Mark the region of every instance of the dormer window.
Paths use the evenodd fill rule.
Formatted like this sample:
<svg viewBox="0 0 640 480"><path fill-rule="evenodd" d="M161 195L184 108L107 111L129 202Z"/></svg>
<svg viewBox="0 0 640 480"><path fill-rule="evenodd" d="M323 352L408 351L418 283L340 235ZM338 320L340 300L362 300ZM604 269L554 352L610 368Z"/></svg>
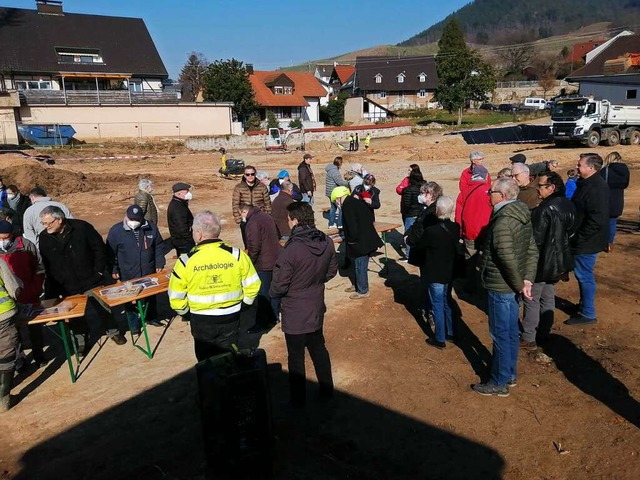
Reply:
<svg viewBox="0 0 640 480"><path fill-rule="evenodd" d="M99 49L67 48L57 47L55 48L59 63L84 63L103 64L104 62Z"/></svg>
<svg viewBox="0 0 640 480"><path fill-rule="evenodd" d="M405 74L403 73L402 73L398 75L397 78L398 83L404 83L405 78Z"/></svg>
<svg viewBox="0 0 640 480"><path fill-rule="evenodd" d="M375 83L380 84L382 83L382 76L381 74L377 74L374 78L375 78Z"/></svg>
<svg viewBox="0 0 640 480"><path fill-rule="evenodd" d="M284 94L287 95L292 95L293 93L293 88L291 87L284 87Z"/></svg>
<svg viewBox="0 0 640 480"><path fill-rule="evenodd" d="M419 82L423 83L426 82L427 76L424 72L422 73L420 73L418 77L419 78Z"/></svg>
<svg viewBox="0 0 640 480"><path fill-rule="evenodd" d="M276 86L274 87L273 87L275 96L276 95L280 95L284 94L284 88L280 86Z"/></svg>

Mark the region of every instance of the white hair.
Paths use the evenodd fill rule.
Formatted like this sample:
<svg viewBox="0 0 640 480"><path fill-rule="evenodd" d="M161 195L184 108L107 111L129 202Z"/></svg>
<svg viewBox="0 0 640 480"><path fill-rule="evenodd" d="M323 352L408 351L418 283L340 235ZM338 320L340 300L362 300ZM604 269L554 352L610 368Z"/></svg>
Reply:
<svg viewBox="0 0 640 480"><path fill-rule="evenodd" d="M192 229L201 231L203 235L204 239L216 239L219 237L221 230L221 224L220 217L216 214L210 211L204 211L198 213L194 216Z"/></svg>
<svg viewBox="0 0 640 480"><path fill-rule="evenodd" d="M481 159L485 157L484 153L478 150L475 150L471 152L469 156L470 161L473 161Z"/></svg>
<svg viewBox="0 0 640 480"><path fill-rule="evenodd" d="M141 179L140 179L138 183L138 188L143 191L145 191L152 186L153 182L149 179L145 178Z"/></svg>
<svg viewBox="0 0 640 480"><path fill-rule="evenodd" d="M503 177L503 178L496 179L493 183L492 188L493 191L502 193L506 200L515 200L520 192L519 187L515 179Z"/></svg>
<svg viewBox="0 0 640 480"><path fill-rule="evenodd" d="M440 196L436 202L436 215L438 219L452 219L455 204L451 197L445 196Z"/></svg>
<svg viewBox="0 0 640 480"><path fill-rule="evenodd" d="M269 177L268 172L260 170L262 171L256 171L256 179L259 181L270 178Z"/></svg>
<svg viewBox="0 0 640 480"><path fill-rule="evenodd" d="M41 219L48 215L55 219L65 219L66 217L65 213L60 207L53 205L49 205L42 210L39 215Z"/></svg>
<svg viewBox="0 0 640 480"><path fill-rule="evenodd" d="M530 173L530 169L529 168L526 164L520 163L515 163L512 167L511 172L512 170L512 174L520 173L524 173L528 174Z"/></svg>

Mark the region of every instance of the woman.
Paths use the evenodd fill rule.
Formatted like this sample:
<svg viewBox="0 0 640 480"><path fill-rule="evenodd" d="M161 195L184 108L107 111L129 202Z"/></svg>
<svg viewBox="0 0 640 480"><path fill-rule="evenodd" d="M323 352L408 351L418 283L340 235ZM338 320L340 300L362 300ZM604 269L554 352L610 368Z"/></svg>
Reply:
<svg viewBox="0 0 640 480"><path fill-rule="evenodd" d="M15 233L18 235L22 235L23 231L23 218L25 210L32 204L28 196L22 195L16 185L9 185L6 189L7 196L6 201L8 207L15 212L12 219L12 223L15 229Z"/></svg>
<svg viewBox="0 0 640 480"><path fill-rule="evenodd" d="M455 260L460 239L460 226L451 220L454 209L454 202L450 197L442 196L435 202L435 215L437 219L435 223L425 228L420 244L425 252L422 271L427 285L428 300L432 308L435 327L434 337L427 339L427 344L439 349L446 349L446 339L454 339L453 319L450 305L452 301L451 294L451 286L454 276Z"/></svg>
<svg viewBox="0 0 640 480"><path fill-rule="evenodd" d="M422 174L417 168L409 173L409 185L403 189L401 203L401 210L404 226L405 235L414 223L417 217L424 208L424 206L419 199L420 195L420 188L424 181ZM408 260L410 253L410 248L407 244L406 251L404 262Z"/></svg>
<svg viewBox="0 0 640 480"><path fill-rule="evenodd" d="M340 171L343 162L343 158L340 156L336 156L333 162L325 167L326 174L325 193L330 200L332 191L339 186L343 186L348 187L349 183L342 175ZM339 212L335 203L330 201L329 224L329 228L342 228L341 212Z"/></svg>
<svg viewBox="0 0 640 480"><path fill-rule="evenodd" d="M380 200L380 190L375 187L376 180L374 174L366 174L361 185L356 186L351 195L364 201L374 213L374 220L375 218L375 210L380 208L381 205Z"/></svg>
<svg viewBox="0 0 640 480"><path fill-rule="evenodd" d="M409 185L409 175L410 175L412 171L416 170L420 173L420 168L418 164L411 164L409 167L408 173L406 177L397 185L396 189L396 193L401 196L402 196L404 189L408 187ZM403 219L403 224L404 222L404 217Z"/></svg>
<svg viewBox="0 0 640 480"><path fill-rule="evenodd" d="M630 178L629 169L626 164L622 163L622 156L617 152L612 152L604 158L604 167L600 170L600 174L605 180L609 187L609 208L610 212L608 245L605 250L608 253L612 252L615 238L617 222L618 217L622 214L624 206L624 190L628 187Z"/></svg>

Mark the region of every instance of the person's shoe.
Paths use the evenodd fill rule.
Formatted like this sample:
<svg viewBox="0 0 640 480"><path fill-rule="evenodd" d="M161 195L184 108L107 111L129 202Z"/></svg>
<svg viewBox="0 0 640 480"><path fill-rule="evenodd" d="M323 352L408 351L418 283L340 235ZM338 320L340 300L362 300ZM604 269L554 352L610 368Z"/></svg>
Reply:
<svg viewBox="0 0 640 480"><path fill-rule="evenodd" d="M513 378L507 382L507 387L509 388L516 387L517 385L517 378L513 377L515 378Z"/></svg>
<svg viewBox="0 0 640 480"><path fill-rule="evenodd" d="M537 350L537 345L535 341L533 342L529 342L522 339L519 340L519 345L520 349L532 351Z"/></svg>
<svg viewBox="0 0 640 480"><path fill-rule="evenodd" d="M329 224L328 229L337 229L337 226L334 224L330 225Z"/></svg>
<svg viewBox="0 0 640 480"><path fill-rule="evenodd" d="M359 299L363 299L369 297L370 293L369 292L363 293L357 293L357 292L349 296L349 298L355 300Z"/></svg>
<svg viewBox="0 0 640 480"><path fill-rule="evenodd" d="M456 337L455 335L446 335L446 340L451 342L455 342L457 338Z"/></svg>
<svg viewBox="0 0 640 480"><path fill-rule="evenodd" d="M575 325L588 325L597 323L597 319L595 318L590 318L586 317L581 314L580 313L579 315L572 317L565 321L564 320L564 324L572 326Z"/></svg>
<svg viewBox="0 0 640 480"><path fill-rule="evenodd" d="M43 368L47 366L49 362L44 357L40 356L34 356L33 359L34 364L35 364L37 369Z"/></svg>
<svg viewBox="0 0 640 480"><path fill-rule="evenodd" d="M427 338L426 341L427 344L438 349L443 350L447 347L445 342L440 342L432 338Z"/></svg>
<svg viewBox="0 0 640 480"><path fill-rule="evenodd" d="M8 411L11 407L11 400L10 393L13 383L14 370L9 371L4 371L0 372L0 413Z"/></svg>
<svg viewBox="0 0 640 480"><path fill-rule="evenodd" d="M145 324L155 327L164 328L165 326L165 324L157 320L150 320L145 322L147 323Z"/></svg>
<svg viewBox="0 0 640 480"><path fill-rule="evenodd" d="M353 293L351 292L356 292L356 287L354 286L349 286L351 287L347 287L344 291L344 292Z"/></svg>
<svg viewBox="0 0 640 480"><path fill-rule="evenodd" d="M123 345L127 343L127 341L123 334L117 334L110 337L110 339L117 345ZM80 351L79 354L80 356Z"/></svg>
<svg viewBox="0 0 640 480"><path fill-rule="evenodd" d="M509 397L509 389L506 385L501 387L491 383L481 383L473 385L472 389L477 393L484 396L488 396Z"/></svg>

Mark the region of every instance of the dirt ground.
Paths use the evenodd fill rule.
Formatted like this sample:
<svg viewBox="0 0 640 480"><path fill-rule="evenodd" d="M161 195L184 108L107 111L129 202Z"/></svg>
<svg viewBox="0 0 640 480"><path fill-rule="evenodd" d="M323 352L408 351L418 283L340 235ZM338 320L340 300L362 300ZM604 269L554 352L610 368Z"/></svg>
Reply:
<svg viewBox="0 0 640 480"><path fill-rule="evenodd" d="M286 348L278 326L258 340L268 355L277 441L275 469L277 479L329 479L502 478L513 479L637 479L640 471L640 311L637 287L640 283L640 237L628 233L638 227L640 154L633 146L618 147L633 173L613 253L600 255L596 266L598 325L582 329L561 324L568 315L558 308L552 339L537 353L520 353L518 385L507 399L480 397L469 386L488 374L491 347L486 316L475 304L457 297L459 341L438 352L425 344L427 328L419 312L421 301L417 268L397 261L400 232L389 235L388 262L370 265L371 296L365 301L348 300L348 280L340 275L327 284L326 336L338 394L329 406L316 403L313 368L308 364L310 402L304 413L290 410L287 405ZM150 335L157 354L151 361L130 345L97 344L82 365L79 381L71 385L59 340L49 334L48 356L55 359L44 369L21 374L13 391L17 404L0 418L0 478L30 479L202 479L205 464L195 394L194 354L188 324L177 319L166 330L152 329ZM223 239L239 246L240 234L231 216L230 199L234 181L218 178L219 154L176 154L133 160L60 160L52 168L16 156L0 155L0 171L5 181L26 190L38 183L70 207L76 217L92 222L104 236L110 226L121 220L141 177L153 178L163 234L167 234L165 214L172 183L186 180L194 185L193 211L210 209L224 216ZM410 163L419 163L427 179L440 182L446 195L457 196L457 180L472 149L459 136L414 135L372 140L373 152L343 153L346 164L358 161L377 176L383 203L377 220L399 223L399 199L394 190ZM487 167L494 177L513 151L525 152L529 163L552 158L560 159L562 171L573 167L581 150L535 145L483 145ZM232 151L232 155L274 175L283 167L294 174L302 153L267 153L255 151ZM318 225L327 226L319 211L329 207L324 193L324 168L338 152L310 147L320 194L315 205ZM577 301L578 289L574 279L557 287L558 306ZM137 154L134 147L113 154ZM596 148L603 156L614 148Z"/></svg>

